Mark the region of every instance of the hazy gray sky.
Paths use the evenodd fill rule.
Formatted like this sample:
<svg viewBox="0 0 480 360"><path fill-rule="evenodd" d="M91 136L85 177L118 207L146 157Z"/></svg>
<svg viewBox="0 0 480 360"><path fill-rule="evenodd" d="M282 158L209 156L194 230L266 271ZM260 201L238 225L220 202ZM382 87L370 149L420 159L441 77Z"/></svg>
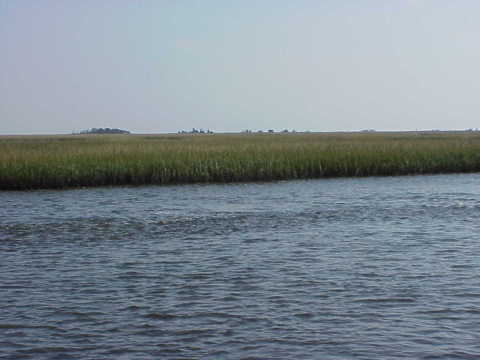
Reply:
<svg viewBox="0 0 480 360"><path fill-rule="evenodd" d="M480 127L480 0L315 1L249 0L236 1L188 0L151 1L115 0L0 0L0 134L66 133L93 127L116 127L138 133L160 133L201 128L220 132L247 129L295 129L299 131L462 129Z"/></svg>

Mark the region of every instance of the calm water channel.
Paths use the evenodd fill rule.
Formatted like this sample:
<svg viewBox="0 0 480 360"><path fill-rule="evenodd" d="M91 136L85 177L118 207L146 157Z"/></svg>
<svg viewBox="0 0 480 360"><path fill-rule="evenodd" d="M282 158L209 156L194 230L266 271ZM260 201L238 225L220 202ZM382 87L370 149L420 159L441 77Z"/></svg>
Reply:
<svg viewBox="0 0 480 360"><path fill-rule="evenodd" d="M457 359L480 359L480 174L297 181L261 184L102 188L61 191L0 192L0 359L384 359L388 358Z"/></svg>

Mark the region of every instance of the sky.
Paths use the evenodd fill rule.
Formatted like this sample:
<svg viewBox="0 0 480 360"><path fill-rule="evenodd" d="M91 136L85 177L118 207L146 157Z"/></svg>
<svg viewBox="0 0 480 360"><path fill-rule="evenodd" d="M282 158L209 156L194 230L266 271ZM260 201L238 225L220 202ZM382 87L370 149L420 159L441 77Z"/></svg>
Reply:
<svg viewBox="0 0 480 360"><path fill-rule="evenodd" d="M0 0L0 134L64 134L96 127L120 128L136 133L170 133L194 128L222 132L235 132L244 130L351 131L374 129L378 131L419 130L459 130L480 128L480 1L476 0L322 0L166 0L151 1L117 0Z"/></svg>

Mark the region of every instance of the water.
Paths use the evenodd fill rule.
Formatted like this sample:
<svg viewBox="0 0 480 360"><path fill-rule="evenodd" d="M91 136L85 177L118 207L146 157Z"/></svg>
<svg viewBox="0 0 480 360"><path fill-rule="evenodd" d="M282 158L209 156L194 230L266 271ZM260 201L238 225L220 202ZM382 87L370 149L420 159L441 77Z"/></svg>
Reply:
<svg viewBox="0 0 480 360"><path fill-rule="evenodd" d="M320 180L238 185L205 185L91 189L0 193L0 359L332 359L440 358L476 359L480 357L480 174Z"/></svg>

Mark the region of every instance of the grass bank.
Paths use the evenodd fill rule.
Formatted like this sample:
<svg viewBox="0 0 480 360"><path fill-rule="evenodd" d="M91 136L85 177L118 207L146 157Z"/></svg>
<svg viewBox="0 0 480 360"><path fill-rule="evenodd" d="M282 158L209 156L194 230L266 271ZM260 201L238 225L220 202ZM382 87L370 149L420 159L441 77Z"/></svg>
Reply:
<svg viewBox="0 0 480 360"><path fill-rule="evenodd" d="M417 174L480 172L480 132L410 132L406 133L305 133L271 134L266 133L244 134L113 135L20 136L0 136L0 190L14 190L121 185L242 182L331 177L410 175Z"/></svg>

